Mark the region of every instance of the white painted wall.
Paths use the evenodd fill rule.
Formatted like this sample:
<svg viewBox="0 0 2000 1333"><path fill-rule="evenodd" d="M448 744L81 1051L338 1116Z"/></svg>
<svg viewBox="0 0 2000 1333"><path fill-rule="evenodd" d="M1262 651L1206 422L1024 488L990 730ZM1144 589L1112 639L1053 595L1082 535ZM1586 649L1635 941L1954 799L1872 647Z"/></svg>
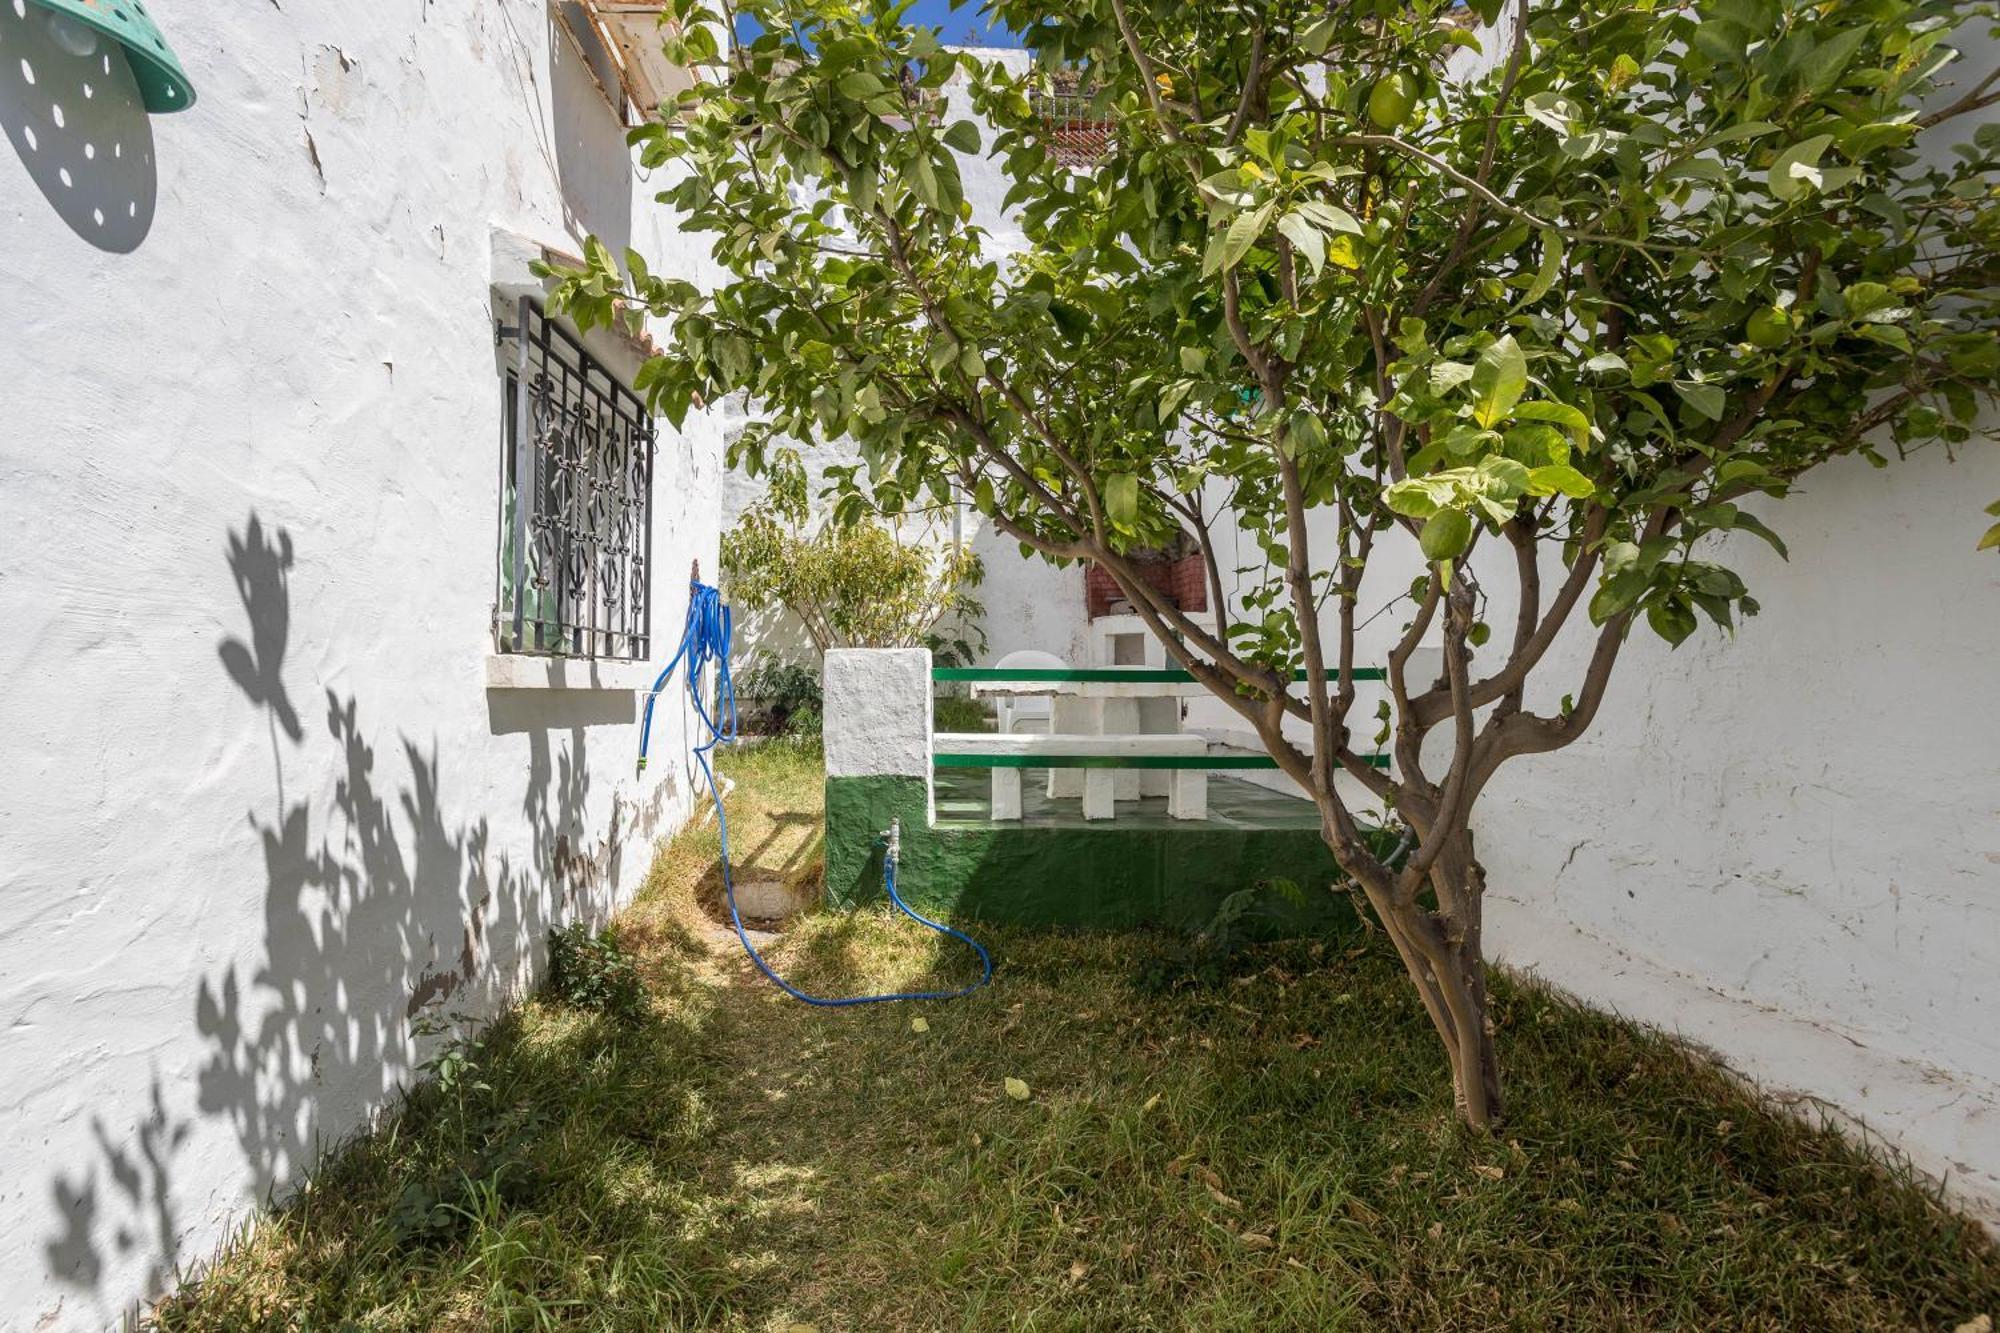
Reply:
<svg viewBox="0 0 2000 1333"><path fill-rule="evenodd" d="M690 248L634 179L619 125L538 0L353 5L156 2L153 9L200 92L193 111L150 120L137 112L126 70L71 66L15 0L0 0L0 246L9 276L7 329L0 346L0 703L0 1143L0 1329L96 1329L209 1253L261 1199L296 1182L318 1148L363 1126L417 1067L408 1019L423 1002L484 1014L528 982L549 925L609 913L641 880L652 844L690 809L681 708L663 704L649 779L635 781L634 693L486 688L502 391L493 333L496 229L573 251L587 229L691 273ZM661 435L655 526L655 633L671 651L690 559L714 569L720 433L709 422Z"/></svg>
<svg viewBox="0 0 2000 1333"><path fill-rule="evenodd" d="M2000 451L1981 443L1953 462L1936 448L1881 472L1856 459L1817 472L1789 499L1757 506L1792 548L1789 563L1750 537L1722 549L1765 609L1730 638L1706 627L1675 652L1645 631L1636 632L1591 732L1570 749L1510 762L1485 792L1474 826L1490 878L1490 950L1594 1001L1704 1041L1738 1069L1785 1094L1822 1102L1882 1135L1989 1221L2000 1224L2000 1041L1990 1017L2000 998L2000 727L1988 703L2000 648L2000 560L1972 549L2000 483ZM1580 617L1539 669L1527 705L1547 712L1581 684L1590 628ZM1371 568L1361 599L1364 618L1392 600L1421 569L1412 541ZM1360 631L1358 661L1380 665L1409 616L1406 602ZM1217 700L1194 700L1188 725L1252 745L1245 724ZM1491 625L1511 625L1513 572L1484 563ZM1309 525L1316 553L1334 547L1332 515L1318 512ZM1373 696L1366 685L1352 723L1365 740L1373 734ZM1426 754L1441 771L1450 739L1435 732Z"/></svg>

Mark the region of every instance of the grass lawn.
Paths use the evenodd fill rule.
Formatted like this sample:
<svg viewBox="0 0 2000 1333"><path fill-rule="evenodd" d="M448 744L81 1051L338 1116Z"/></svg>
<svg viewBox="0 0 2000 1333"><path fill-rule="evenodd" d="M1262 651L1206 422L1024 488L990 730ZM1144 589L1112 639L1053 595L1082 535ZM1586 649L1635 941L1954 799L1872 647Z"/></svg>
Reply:
<svg viewBox="0 0 2000 1333"><path fill-rule="evenodd" d="M1512 1105L1500 1135L1471 1135L1454 1122L1442 1054L1387 947L1364 939L1269 947L1236 957L1218 979L1183 981L1186 944L1156 937L979 930L999 965L993 986L959 1002L819 1011L779 998L713 923L717 843L712 821L669 845L617 930L647 983L638 1015L625 1019L536 998L498 1023L380 1133L351 1147L156 1318L167 1329L853 1329L1950 1329L2000 1309L2000 1255L1979 1230L1838 1136L1778 1114L1666 1040L1501 976L1495 999ZM960 982L973 971L961 947L882 913L805 918L771 952L797 983L832 992ZM809 878L818 873L818 756L769 746L730 756L732 836L741 872Z"/></svg>

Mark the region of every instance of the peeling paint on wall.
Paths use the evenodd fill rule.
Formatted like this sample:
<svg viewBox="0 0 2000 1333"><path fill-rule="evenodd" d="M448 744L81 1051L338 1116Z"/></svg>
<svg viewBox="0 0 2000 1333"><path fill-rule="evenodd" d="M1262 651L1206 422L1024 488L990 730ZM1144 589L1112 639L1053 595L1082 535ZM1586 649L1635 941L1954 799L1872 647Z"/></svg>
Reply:
<svg viewBox="0 0 2000 1333"><path fill-rule="evenodd" d="M583 226L638 239L662 269L701 274L704 253L633 187L628 150L607 106L553 58L540 0L496 0L471 7L179 5L174 33L203 92L198 115L118 122L115 86L92 99L91 132L144 158L129 228L113 232L40 188L25 138L0 143L0 241L9 253L11 337L0 341L0 522L11 535L0 583L0 714L9 761L0 772L0 1019L6 1026L0 1136L23 1149L0 1180L0 1328L98 1329L205 1257L253 1207L293 1185L319 1150L373 1123L429 1053L409 1025L422 1012L489 1013L532 982L551 925L608 916L643 879L653 840L680 826L691 806L680 709L660 709L648 779L635 778L636 709L629 693L483 689L494 581L502 380L493 340L494 229L573 253ZM700 417L660 438L653 554L661 571L715 558L720 431ZM1 4L0 123L16 119L24 26ZM655 584L657 633L678 625L682 592L673 574Z"/></svg>

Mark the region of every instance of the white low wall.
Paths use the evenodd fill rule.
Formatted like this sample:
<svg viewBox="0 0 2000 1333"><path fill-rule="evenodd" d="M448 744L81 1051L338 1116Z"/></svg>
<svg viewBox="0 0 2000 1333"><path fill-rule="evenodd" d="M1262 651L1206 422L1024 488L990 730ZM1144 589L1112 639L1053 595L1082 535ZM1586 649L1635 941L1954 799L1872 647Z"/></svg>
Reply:
<svg viewBox="0 0 2000 1333"><path fill-rule="evenodd" d="M620 125L539 0L331 5L155 1L154 11L200 93L191 112L148 120L120 63L86 97L38 18L0 3L0 253L6 254L8 332L0 338L0 736L0 1084L0 1329L99 1329L206 1257L261 1200L297 1181L318 1150L364 1126L418 1066L409 1021L426 1006L484 1014L528 982L551 924L605 915L641 882L652 847L691 807L678 698L662 702L647 781L634 778L636 695L629 689L487 688L503 399L494 296L539 242L575 252L585 231L641 246L658 268L694 272L693 251L634 181ZM655 632L671 652L691 559L714 570L720 431L694 420L661 438L653 538Z"/></svg>
<svg viewBox="0 0 2000 1333"><path fill-rule="evenodd" d="M1729 550L1764 609L1732 638L1704 630L1678 649L1636 633L1593 731L1568 751L1516 761L1497 778L1479 827L1480 851L1493 871L1492 944L1499 955L1653 1023L1685 1028L1750 1074L1783 1090L1822 1099L1866 1122L1997 1223L2000 1219L2000 853L2000 726L1990 705L2000 649L2000 558L1974 551L1985 497L2000 496L2000 452L1982 446L1954 465L1935 449L1882 473L1855 459L1817 473L1801 495L1761 511L1791 547L1789 564L1754 540ZM1585 651L1573 635L1553 668L1555 682L1579 679ZM1545 708L1572 685L1552 683ZM1714 1018L1720 998L1736 1016Z"/></svg>
<svg viewBox="0 0 2000 1333"><path fill-rule="evenodd" d="M1483 795L1474 825L1490 885L1488 944L1494 955L1606 1006L1702 1041L1740 1071L1787 1096L1820 1102L1881 1135L1982 1217L2000 1224L2000 1035L1990 1017L2000 1003L2000 727L1988 702L2000 649L2000 558L1975 551L1984 504L2000 494L2000 452L1981 445L1953 462L1938 448L1879 472L1858 459L1819 471L1792 498L1759 509L1792 549L1789 563L1752 538L1731 542L1726 552L1764 608L1731 638L1706 626L1675 652L1643 629L1635 633L1591 732L1567 750L1510 762ZM1580 617L1540 669L1528 706L1550 712L1582 679L1589 627ZM1364 615L1390 600L1419 571L1416 560L1372 569L1361 599ZM1240 740L1245 724L1217 700L1194 702L1189 725ZM1404 619L1387 614L1360 633L1358 661L1380 664ZM1486 568L1489 624L1511 624L1511 570ZM1313 516L1318 550L1333 543L1330 517ZM1364 739L1374 730L1364 706L1353 722Z"/></svg>

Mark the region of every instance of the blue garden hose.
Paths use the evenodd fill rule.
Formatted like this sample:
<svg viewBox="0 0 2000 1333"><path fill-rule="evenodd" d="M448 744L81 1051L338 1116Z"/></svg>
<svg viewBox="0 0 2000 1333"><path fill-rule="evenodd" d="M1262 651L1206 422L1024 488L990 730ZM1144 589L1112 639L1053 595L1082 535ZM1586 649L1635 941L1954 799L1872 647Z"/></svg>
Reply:
<svg viewBox="0 0 2000 1333"><path fill-rule="evenodd" d="M709 738L692 750L710 789L718 822L721 866L727 904L736 933L747 955L773 983L793 998L814 1006L834 1008L904 1000L936 1000L957 998L987 985L994 971L988 951L967 934L915 912L898 893L895 876L900 850L899 822L884 835L884 886L890 900L900 911L927 928L965 943L979 955L983 972L977 981L954 991L895 992L841 998L814 996L791 985L759 954L745 931L734 896L725 808L709 755L718 744L733 743L737 737L737 714L729 664L732 635L732 615L716 588L693 580L682 640L673 658L648 691L642 722L639 769L646 765L654 703L677 667L682 667L689 699ZM710 663L716 667L716 714L712 717L704 703L702 688Z"/></svg>

